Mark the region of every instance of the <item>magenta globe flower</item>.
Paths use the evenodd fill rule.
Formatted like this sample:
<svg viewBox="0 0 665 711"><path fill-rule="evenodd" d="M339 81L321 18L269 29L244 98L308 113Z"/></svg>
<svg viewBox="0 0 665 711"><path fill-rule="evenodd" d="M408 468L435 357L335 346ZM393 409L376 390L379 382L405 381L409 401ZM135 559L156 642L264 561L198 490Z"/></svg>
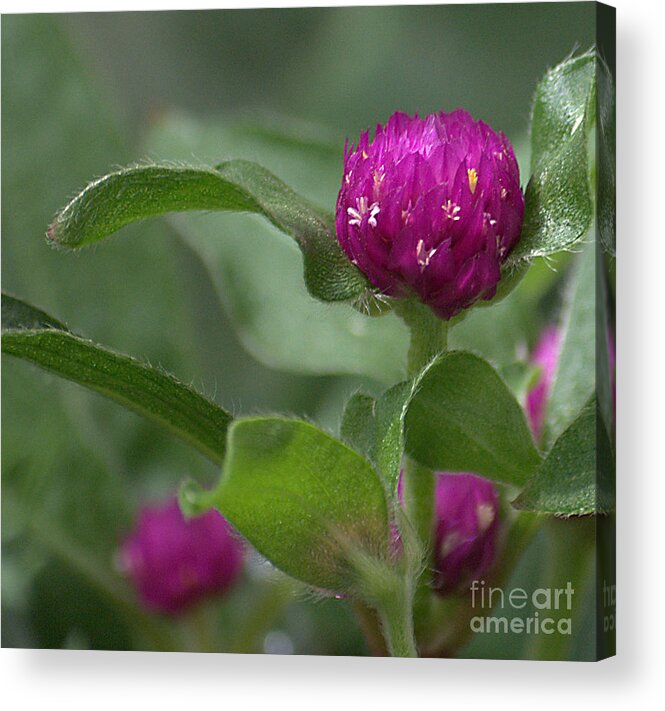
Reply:
<svg viewBox="0 0 665 711"><path fill-rule="evenodd" d="M434 578L434 589L441 594L464 592L474 579L482 579L491 569L495 561L498 547L499 528L499 501L497 491L491 481L471 473L438 473L436 477L435 500L435 514L436 518L434 548L435 571Z"/></svg>
<svg viewBox="0 0 665 711"><path fill-rule="evenodd" d="M543 331L531 355L531 363L541 369L537 382L528 392L526 396L526 411L529 423L537 441L541 439L547 402L556 371L561 343L561 338L558 328L554 326L548 326Z"/></svg>
<svg viewBox="0 0 665 711"><path fill-rule="evenodd" d="M146 608L172 615L179 614L203 599L226 591L237 579L243 565L243 545L235 535L227 521L215 510L186 521L175 498L162 505L146 506L141 510L135 529L122 545L120 553L120 567L132 580L140 598Z"/></svg>
<svg viewBox="0 0 665 711"><path fill-rule="evenodd" d="M449 319L479 299L490 300L494 295L501 276L500 267L519 239L524 215L524 201L520 185L519 170L510 141L481 121L475 121L466 111L459 109L450 113L439 112L422 118L395 112L384 126L378 125L372 141L368 131L362 133L356 146L346 146L344 157L344 174L336 209L336 230L339 243L349 258L381 293L394 297L417 297L443 319Z"/></svg>

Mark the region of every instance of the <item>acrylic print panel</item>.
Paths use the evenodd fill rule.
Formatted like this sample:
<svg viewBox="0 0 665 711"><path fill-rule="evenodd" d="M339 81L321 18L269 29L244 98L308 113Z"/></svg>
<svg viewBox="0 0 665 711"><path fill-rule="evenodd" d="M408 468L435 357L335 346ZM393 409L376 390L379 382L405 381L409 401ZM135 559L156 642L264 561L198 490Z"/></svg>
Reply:
<svg viewBox="0 0 665 711"><path fill-rule="evenodd" d="M594 660L614 654L615 229L614 224L614 10L594 3L531 3L4 16L3 21L3 279L2 644L11 647L331 655Z"/></svg>

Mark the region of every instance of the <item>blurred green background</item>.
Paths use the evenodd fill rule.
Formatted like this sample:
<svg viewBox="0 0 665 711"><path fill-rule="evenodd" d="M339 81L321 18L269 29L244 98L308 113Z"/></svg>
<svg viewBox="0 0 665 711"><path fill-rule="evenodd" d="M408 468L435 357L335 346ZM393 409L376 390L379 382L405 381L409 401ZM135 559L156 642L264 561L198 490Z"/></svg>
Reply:
<svg viewBox="0 0 665 711"><path fill-rule="evenodd" d="M116 166L143 159L214 163L239 156L260 161L304 195L332 209L340 177L343 140L401 110L420 113L463 106L510 136L527 179L529 100L545 68L594 43L593 3L540 4L2 16L2 289L33 303L91 339L166 368L236 413L280 411L310 417L335 431L344 398L358 386L374 391L399 377L406 351L406 333L393 317L369 321L345 306L326 306L311 302L301 283L299 254L290 242L257 219L242 216L190 215L135 225L109 241L76 255L49 250L43 237L52 215L86 182ZM2 358L2 645L7 646L98 648L155 648L161 635L176 635L175 647L187 646L187 624L177 631L133 609L132 592L113 570L114 553L141 502L170 495L185 476L214 481L213 466L151 425L92 394L9 358ZM456 343L479 351L505 369L525 354L557 300L555 273L539 264L504 306L478 310L457 329ZM359 655L367 651L346 602L314 600L299 593L289 605L262 604L271 632L242 642L248 650ZM241 619L250 619L263 594L262 567L254 564L237 590L209 612L230 650ZM526 654L522 639L486 636L464 651L467 656L511 657ZM518 580L538 578L541 555L536 540L517 575ZM581 642L573 656L587 655Z"/></svg>

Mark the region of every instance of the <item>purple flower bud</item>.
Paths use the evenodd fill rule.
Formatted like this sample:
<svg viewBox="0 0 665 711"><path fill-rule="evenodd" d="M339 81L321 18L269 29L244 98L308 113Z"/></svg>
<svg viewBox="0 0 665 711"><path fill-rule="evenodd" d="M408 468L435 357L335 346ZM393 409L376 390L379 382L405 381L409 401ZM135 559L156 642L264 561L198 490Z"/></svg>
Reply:
<svg viewBox="0 0 665 711"><path fill-rule="evenodd" d="M494 295L501 275L500 266L519 239L524 213L524 201L520 186L519 170L510 141L481 121L475 121L466 111L459 109L450 113L439 112L423 118L395 112L384 126L378 125L374 139L370 141L368 130L362 133L357 145L345 146L344 174L336 210L336 227L339 243L349 258L383 294L395 297L418 297L443 319L449 319L479 299L490 300Z"/></svg>
<svg viewBox="0 0 665 711"><path fill-rule="evenodd" d="M465 473L442 473L437 474L435 493L435 508L436 522L434 546L435 562L434 589L441 594L446 594L465 591L473 579L482 579L491 569L496 559L499 531L499 501L497 492L492 482L475 474Z"/></svg>
<svg viewBox="0 0 665 711"><path fill-rule="evenodd" d="M130 576L144 605L149 609L173 615L179 614L204 598L226 591L238 577L243 564L243 547L226 520L217 511L210 511L189 521L183 517L176 499L171 499L163 505L144 507L140 513L135 529L122 545L120 553L120 567Z"/></svg>
<svg viewBox="0 0 665 711"><path fill-rule="evenodd" d="M543 331L535 347L531 357L531 363L542 368L537 382L528 392L526 398L526 410L528 419L536 440L540 440L544 421L545 410L552 383L556 370L560 347L560 334L556 326L548 326Z"/></svg>

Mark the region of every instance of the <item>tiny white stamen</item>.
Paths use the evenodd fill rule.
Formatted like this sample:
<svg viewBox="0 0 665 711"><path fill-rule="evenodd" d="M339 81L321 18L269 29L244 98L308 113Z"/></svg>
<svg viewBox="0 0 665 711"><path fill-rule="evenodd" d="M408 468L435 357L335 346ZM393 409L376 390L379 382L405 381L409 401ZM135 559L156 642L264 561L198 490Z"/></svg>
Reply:
<svg viewBox="0 0 665 711"><path fill-rule="evenodd" d="M360 225L362 221L362 215L358 211L353 208L349 207L347 210L347 214L353 218L349 220L348 225Z"/></svg>
<svg viewBox="0 0 665 711"><path fill-rule="evenodd" d="M449 199L446 203L441 206L445 213L447 218L457 222L460 218L460 215L458 214L461 210L460 206L455 204Z"/></svg>
<svg viewBox="0 0 665 711"><path fill-rule="evenodd" d="M379 203L375 202L368 206L368 199L364 196L356 199L356 205L357 209L351 207L347 208L347 213L351 218L347 224L360 226L365 216L369 214L368 220L368 224L373 227L377 226L376 216L380 211Z"/></svg>
<svg viewBox="0 0 665 711"><path fill-rule="evenodd" d="M380 210L379 204L375 202L370 207L370 211L368 221L369 225L375 228L377 225L376 215L379 214Z"/></svg>
<svg viewBox="0 0 665 711"><path fill-rule="evenodd" d="M416 245L416 253L417 263L419 264L421 273L428 266L433 256L436 254L438 247L433 248L429 250L425 250L424 242L421 238Z"/></svg>
<svg viewBox="0 0 665 711"><path fill-rule="evenodd" d="M491 213L487 212L484 213L484 218L487 220L489 225L493 226L497 224L497 220L492 218L492 217Z"/></svg>

